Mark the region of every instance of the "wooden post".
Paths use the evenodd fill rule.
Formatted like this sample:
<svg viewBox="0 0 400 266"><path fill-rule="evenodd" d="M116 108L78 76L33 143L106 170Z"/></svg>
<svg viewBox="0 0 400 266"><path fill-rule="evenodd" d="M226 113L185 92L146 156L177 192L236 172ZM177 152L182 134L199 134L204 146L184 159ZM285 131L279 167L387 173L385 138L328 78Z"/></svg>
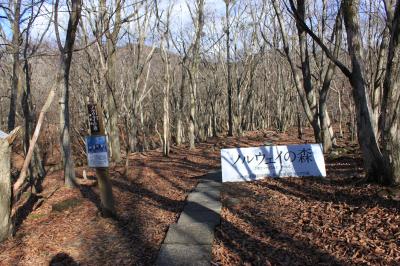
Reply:
<svg viewBox="0 0 400 266"><path fill-rule="evenodd" d="M116 213L113 194L112 191L112 185L109 176L109 171L108 167L96 167L96 174L98 181L101 203L101 212L104 217L115 217ZM89 118L90 131L92 136L105 136L105 131L102 113L100 109L97 104L88 104Z"/></svg>

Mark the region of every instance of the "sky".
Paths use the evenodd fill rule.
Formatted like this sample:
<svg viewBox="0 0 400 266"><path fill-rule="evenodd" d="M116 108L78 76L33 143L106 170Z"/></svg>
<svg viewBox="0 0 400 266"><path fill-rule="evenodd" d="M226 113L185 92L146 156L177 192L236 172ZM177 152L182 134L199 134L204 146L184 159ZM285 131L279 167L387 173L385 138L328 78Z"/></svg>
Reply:
<svg viewBox="0 0 400 266"><path fill-rule="evenodd" d="M193 24L188 6L194 10L194 0L157 0L160 9L166 9L171 3L173 6L171 17L171 26L172 34L178 34L183 31L190 32L193 26ZM56 38L55 39L54 25L51 23L50 27L48 27L49 23L52 19L53 1L46 0L46 3L41 7L39 16L35 20L31 33L32 39L35 40L39 39L43 33L47 30L45 40L52 42L54 42ZM225 5L224 0L205 0L205 10L206 16L212 16L218 21L217 26L222 31L223 23L223 19L225 11ZM65 1L60 1L59 21L61 38L65 38L65 30L68 20L68 13L65 5ZM0 17L0 24L8 40L11 40L12 36L11 26L8 20ZM90 2L97 4L98 0L85 0L87 7ZM129 5L138 1L136 0L126 0L125 5ZM0 0L0 3L7 4L9 0ZM0 7L0 16L5 15L3 10ZM27 26L23 24L21 28L25 28ZM206 18L206 25L209 21Z"/></svg>

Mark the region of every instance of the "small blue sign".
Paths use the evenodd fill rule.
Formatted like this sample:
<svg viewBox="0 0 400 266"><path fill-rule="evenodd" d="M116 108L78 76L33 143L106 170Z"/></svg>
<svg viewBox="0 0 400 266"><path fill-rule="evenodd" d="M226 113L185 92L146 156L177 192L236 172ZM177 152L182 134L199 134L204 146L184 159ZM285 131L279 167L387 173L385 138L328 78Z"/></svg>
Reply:
<svg viewBox="0 0 400 266"><path fill-rule="evenodd" d="M109 165L108 161L107 142L106 136L87 136L86 139L86 147L88 162L89 167L97 168L98 167L108 167Z"/></svg>

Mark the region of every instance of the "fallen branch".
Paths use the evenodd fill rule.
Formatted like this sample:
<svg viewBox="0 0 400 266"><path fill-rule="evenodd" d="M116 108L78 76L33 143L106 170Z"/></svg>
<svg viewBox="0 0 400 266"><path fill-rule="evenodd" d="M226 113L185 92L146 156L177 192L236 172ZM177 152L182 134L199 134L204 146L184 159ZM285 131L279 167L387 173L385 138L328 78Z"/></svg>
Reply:
<svg viewBox="0 0 400 266"><path fill-rule="evenodd" d="M13 195L17 195L17 192L24 182L26 178L28 168L33 154L34 148L39 136L41 127L43 123L45 114L46 114L55 96L55 92L57 82L52 88L50 91L45 103L41 110L37 124L29 146L28 152L24 161L24 163L19 176L13 187Z"/></svg>

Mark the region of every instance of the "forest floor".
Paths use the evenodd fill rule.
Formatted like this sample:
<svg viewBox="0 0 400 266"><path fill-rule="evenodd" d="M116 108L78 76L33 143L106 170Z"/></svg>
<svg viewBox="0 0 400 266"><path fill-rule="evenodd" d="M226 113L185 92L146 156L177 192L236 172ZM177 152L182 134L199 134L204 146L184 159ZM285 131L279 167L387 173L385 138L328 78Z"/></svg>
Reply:
<svg viewBox="0 0 400 266"><path fill-rule="evenodd" d="M224 137L211 139L206 143L199 144L192 152L186 147L172 147L170 158L164 158L159 150L130 154L130 171L124 176L122 166L112 166L110 170L118 215L117 221L99 216L99 200L94 171L84 167L76 168L77 177L81 177L85 168L90 180L79 179L81 185L76 189L64 188L61 171L48 174L43 183L43 192L30 198L17 220L15 237L0 244L0 265L151 265L155 260L169 225L175 222L183 208L186 197L195 186L199 177L220 167L220 148L258 146L266 143L287 144L313 141L309 132L302 141L297 140L295 132L280 134L270 131L246 133L241 139ZM217 229L213 249L213 265L302 265L369 264L396 265L400 260L400 201L391 197L390 191L379 185L367 183L362 172L362 163L356 145L343 142L333 155L326 155L327 179L305 178L267 179L261 181L242 183L225 183L222 193L223 208L221 225Z"/></svg>

